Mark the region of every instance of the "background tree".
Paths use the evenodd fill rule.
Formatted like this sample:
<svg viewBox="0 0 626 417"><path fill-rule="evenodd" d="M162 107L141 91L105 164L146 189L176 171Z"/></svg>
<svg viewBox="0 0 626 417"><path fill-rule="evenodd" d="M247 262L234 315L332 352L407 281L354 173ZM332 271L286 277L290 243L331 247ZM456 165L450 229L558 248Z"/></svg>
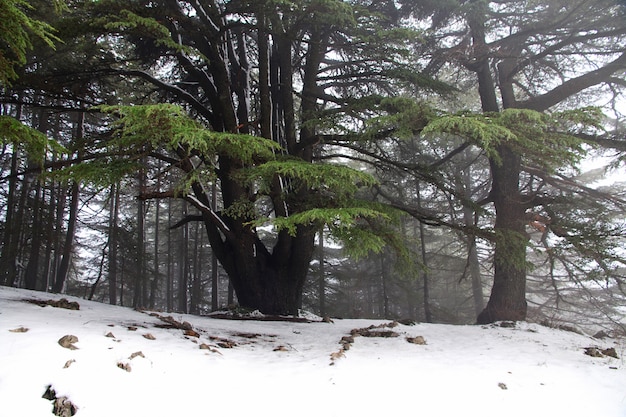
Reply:
<svg viewBox="0 0 626 417"><path fill-rule="evenodd" d="M490 160L492 185L490 195L480 204L493 204L495 237L494 282L489 302L477 320L482 323L498 320L517 320L526 318L526 254L528 217L541 214L547 221L545 226L562 239L597 238L596 234L561 234L557 225L569 216L549 209L550 204L561 201L550 186L560 187L551 179L553 174L560 176L567 175L559 166L571 164L573 154L580 151L576 142L554 134L560 132L579 137L586 131L580 125L597 132L599 117L588 117L582 112L561 113L560 124L548 123L545 118L511 109L526 109L542 112L574 107L590 90L599 93L620 90L621 84L616 77L625 70L626 57L623 53L626 29L624 25L624 7L612 1L549 2L544 4L512 1L505 3L472 1L468 2L448 2L433 14L433 29L449 43L434 53L430 65L434 69L446 63L459 66L474 74L484 117L479 117L480 123L468 123L455 116L430 129L456 134L483 148ZM445 28L444 10L462 19L465 30L452 33ZM570 190L580 195L584 188L571 181ZM492 130L494 122L507 129L497 132ZM514 117L502 124L506 114ZM598 198L597 193L587 198Z"/></svg>

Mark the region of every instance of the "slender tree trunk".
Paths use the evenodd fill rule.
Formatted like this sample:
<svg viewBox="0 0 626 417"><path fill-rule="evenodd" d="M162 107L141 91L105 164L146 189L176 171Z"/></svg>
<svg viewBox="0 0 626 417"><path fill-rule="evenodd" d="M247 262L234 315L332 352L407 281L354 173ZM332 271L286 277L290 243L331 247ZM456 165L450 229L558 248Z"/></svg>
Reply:
<svg viewBox="0 0 626 417"><path fill-rule="evenodd" d="M141 308L145 307L148 300L147 278L145 258L145 199L137 199L137 241L136 245L137 261L137 275L134 277L133 308ZM146 174L144 169L140 169L138 176L138 191L140 196L144 193L146 185Z"/></svg>
<svg viewBox="0 0 626 417"><path fill-rule="evenodd" d="M429 323L433 322L432 312L430 302L430 280L426 247L425 228L423 223L419 221L419 236L420 242L421 260L423 267L422 277L423 289L423 306L425 322ZM418 209L421 209L421 188L418 180L416 183L416 197Z"/></svg>
<svg viewBox="0 0 626 417"><path fill-rule="evenodd" d="M17 199L17 179L19 150L16 145L12 145L12 150L10 174L8 185L8 191L4 233L2 250L0 254L0 284L11 286L17 281L17 266L16 261L18 253L20 231L22 226L22 217L23 209L22 198ZM15 117L18 121L22 116L22 106L18 105ZM16 211L16 200L20 203ZM23 185L26 185L26 180Z"/></svg>
<svg viewBox="0 0 626 417"><path fill-rule="evenodd" d="M318 289L319 308L320 316L326 316L326 291L325 268L324 238L324 231L322 228L319 232L318 248L319 252L318 254L319 266Z"/></svg>
<svg viewBox="0 0 626 417"><path fill-rule="evenodd" d="M117 304L118 266L118 232L119 210L120 197L119 188L119 183L112 185L110 191L109 221L108 246L108 278L109 302L112 306Z"/></svg>
<svg viewBox="0 0 626 417"><path fill-rule="evenodd" d="M218 310L219 306L219 294L218 281L219 277L218 268L218 259L213 249L211 249L211 310L214 311ZM211 189L211 195L212 207L217 207L217 187L215 183L213 183Z"/></svg>
<svg viewBox="0 0 626 417"><path fill-rule="evenodd" d="M189 263L188 255L189 235L189 223L185 223L181 229L181 243L180 245L181 251L179 255L179 277L177 303L178 305L177 311L181 313L188 313L188 293ZM187 215L187 203L183 201L183 211L182 215L184 219Z"/></svg>
<svg viewBox="0 0 626 417"><path fill-rule="evenodd" d="M76 227L79 201L79 185L77 182L73 182L71 188L71 199L67 231L61 259L56 276L55 282L53 286L52 292L57 293L62 292L68 275L70 262L73 252L73 245Z"/></svg>
<svg viewBox="0 0 626 417"><path fill-rule="evenodd" d="M160 259L159 253L160 239L160 229L159 225L160 221L160 201L156 200L155 216L154 237L154 250L153 277L151 282L149 300L149 305L150 309L154 309L156 302L156 294L159 287L160 279L160 265L159 267ZM159 185L157 183L157 189L159 189Z"/></svg>
<svg viewBox="0 0 626 417"><path fill-rule="evenodd" d="M484 307L484 303L482 287L482 280L480 270L480 266L476 243L476 239L474 235L467 235L468 258L467 261L468 263L472 289L472 296L474 304L474 309L477 316L481 313ZM462 189L462 193L467 199L471 199L471 192L472 186L471 181L470 168L469 167L461 173ZM464 224L469 227L475 227L475 213L473 209L466 204L463 208Z"/></svg>
<svg viewBox="0 0 626 417"><path fill-rule="evenodd" d="M41 204L41 184L40 180L36 180L34 190L32 214L31 241L28 261L24 275L25 283L25 288L33 290L37 289L38 281L40 277L40 257L42 242L41 212L40 208Z"/></svg>
<svg viewBox="0 0 626 417"><path fill-rule="evenodd" d="M190 311L191 314L200 314L200 307L202 300L201 268L201 242L200 227L196 224L194 224L194 232L193 267L192 283L191 288Z"/></svg>
<svg viewBox="0 0 626 417"><path fill-rule="evenodd" d="M10 174L8 188L7 204L6 209L5 225L2 242L3 242L2 250L0 254L0 283L4 285L12 285L16 280L16 265L15 261L17 254L17 248L19 229L19 223L14 220L16 195L17 191L17 171L18 151L13 145Z"/></svg>
<svg viewBox="0 0 626 417"><path fill-rule="evenodd" d="M80 192L80 187L78 182L72 180L71 191L71 197L67 231L61 259L58 268L54 285L52 291L59 294L64 288L68 274L71 260L73 253L74 240L77 223ZM80 156L83 150L85 114L83 111L78 114L75 138L78 156Z"/></svg>
<svg viewBox="0 0 626 417"><path fill-rule="evenodd" d="M168 247L167 255L166 290L166 310L169 312L173 311L173 254L174 248L172 242L172 230L168 226L167 237L167 249ZM172 225L172 216L173 204L171 198L168 201L168 225Z"/></svg>
<svg viewBox="0 0 626 417"><path fill-rule="evenodd" d="M384 251L380 255L380 264L381 270L379 290L379 318L386 318L390 317L389 302L388 290L389 280L388 267L385 256Z"/></svg>

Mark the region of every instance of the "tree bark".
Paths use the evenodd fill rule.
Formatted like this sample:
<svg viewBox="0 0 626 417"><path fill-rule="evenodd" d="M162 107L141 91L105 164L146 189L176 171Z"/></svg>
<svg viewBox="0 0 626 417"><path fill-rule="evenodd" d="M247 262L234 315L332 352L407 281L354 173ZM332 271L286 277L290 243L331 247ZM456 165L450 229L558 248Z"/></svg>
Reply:
<svg viewBox="0 0 626 417"><path fill-rule="evenodd" d="M52 292L59 293L63 291L68 274L73 251L73 246L77 220L79 197L79 184L74 181L71 187L71 198L68 225L65 241L63 246L62 255L56 276L55 282L52 289Z"/></svg>
<svg viewBox="0 0 626 417"><path fill-rule="evenodd" d="M521 200L519 184L521 157L507 146L502 144L499 148L501 163L491 160L492 184L491 196L496 210L495 232L496 238L494 260L494 281L490 297L486 307L478 316L477 323L482 324L505 320L525 320L527 312L526 291L526 248L527 238L525 230L525 215L526 207Z"/></svg>
<svg viewBox="0 0 626 417"><path fill-rule="evenodd" d="M108 278L109 302L112 306L117 304L118 258L118 232L119 210L120 197L119 190L119 183L117 183L112 185L110 191L109 220L108 253Z"/></svg>
<svg viewBox="0 0 626 417"><path fill-rule="evenodd" d="M33 290L37 289L38 281L40 278L40 255L42 243L41 210L41 181L37 180L34 187L33 205L32 212L31 241L28 261L24 275L24 282L25 288Z"/></svg>

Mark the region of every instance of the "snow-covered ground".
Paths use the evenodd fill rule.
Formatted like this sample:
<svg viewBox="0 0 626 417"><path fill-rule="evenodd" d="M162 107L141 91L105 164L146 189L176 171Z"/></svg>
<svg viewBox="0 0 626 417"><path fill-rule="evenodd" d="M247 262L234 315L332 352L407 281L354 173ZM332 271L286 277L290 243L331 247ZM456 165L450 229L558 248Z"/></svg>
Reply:
<svg viewBox="0 0 626 417"><path fill-rule="evenodd" d="M369 320L334 320L334 323L230 320L174 314L153 314L66 297L81 304L79 310L37 305L24 299L59 300L61 296L0 287L0 417L52 415L52 402L41 397L50 384L58 397L65 396L78 407L78 417L243 416L430 416L509 416L626 417L626 349L623 342L610 339L599 340L577 334L519 322L513 327L416 324L373 329L394 337L355 336L351 347L333 360L331 354L340 352L342 339L354 330L390 322ZM587 356L584 352L586 347L614 348L619 358ZM65 335L76 335L75 349L63 347L57 342ZM426 344L408 343L407 338L424 337Z"/></svg>

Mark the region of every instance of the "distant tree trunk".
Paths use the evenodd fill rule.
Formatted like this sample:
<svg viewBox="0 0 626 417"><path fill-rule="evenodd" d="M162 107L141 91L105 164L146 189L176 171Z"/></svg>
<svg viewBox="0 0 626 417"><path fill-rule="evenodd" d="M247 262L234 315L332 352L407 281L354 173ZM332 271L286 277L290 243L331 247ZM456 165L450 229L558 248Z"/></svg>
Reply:
<svg viewBox="0 0 626 417"><path fill-rule="evenodd" d="M433 322L432 312L430 302L430 279L428 267L428 261L426 248L425 227L423 223L419 221L419 236L420 242L421 260L423 267L422 277L423 289L423 305L425 322L429 323ZM421 210L421 188L418 180L416 181L416 197L418 209Z"/></svg>
<svg viewBox="0 0 626 417"><path fill-rule="evenodd" d="M56 194L56 181L48 181L49 195L49 203L47 207L47 210L45 226L45 237L46 245L44 261L44 269L42 275L42 289L46 291L48 290L51 281L52 269L52 258L55 248L54 244L55 240L54 232L56 205L58 202L58 198ZM56 156L53 156L52 161L56 160Z"/></svg>
<svg viewBox="0 0 626 417"><path fill-rule="evenodd" d="M191 290L190 309L190 314L200 314L200 306L202 302L202 286L201 279L202 268L201 239L200 228L196 223L194 226L194 233L193 270Z"/></svg>
<svg viewBox="0 0 626 417"><path fill-rule="evenodd" d="M48 290L51 291L55 283L62 256L62 244L61 242L65 235L64 224L65 211L67 206L68 190L68 181L63 181L58 186L57 194L56 211L54 218L55 223L54 228L54 242L53 240L54 253L52 259L51 275L49 281L49 286Z"/></svg>
<svg viewBox="0 0 626 417"><path fill-rule="evenodd" d="M120 198L119 187L119 183L117 183L112 185L110 190L109 219L108 246L108 277L109 303L112 305L117 305L118 256L118 231L119 209Z"/></svg>
<svg viewBox="0 0 626 417"><path fill-rule="evenodd" d="M57 271L52 291L56 293L62 292L68 275L70 263L73 253L74 239L76 230L80 193L79 182L72 181L68 224L65 241L62 252L62 256ZM78 151L80 157L83 148L85 113L80 111L76 125L75 141Z"/></svg>
<svg viewBox="0 0 626 417"><path fill-rule="evenodd" d="M2 250L0 253L0 284L12 286L17 282L17 265L16 261L18 253L20 236L20 232L22 225L23 209L22 198L17 199L17 184L18 162L19 151L18 146L12 144L12 152L10 170L10 176L8 182L8 191L4 233ZM22 116L22 106L18 104L15 117L19 121ZM16 200L19 204L16 210Z"/></svg>
<svg viewBox="0 0 626 417"><path fill-rule="evenodd" d="M478 316L482 311L484 307L484 303L482 287L482 279L480 271L480 266L476 244L476 239L474 235L467 235L467 240L468 254L467 263L471 280L472 292L475 314ZM461 174L460 184L462 188L462 193L467 199L471 199L471 192L472 188L470 167L467 167ZM464 224L469 227L476 226L474 210L469 205L464 205L463 212Z"/></svg>
<svg viewBox="0 0 626 417"><path fill-rule="evenodd" d="M41 183L39 179L35 181L32 212L31 241L28 262L26 267L24 276L25 282L25 288L33 290L37 289L38 280L40 279L40 256L42 243L41 210Z"/></svg>
<svg viewBox="0 0 626 417"><path fill-rule="evenodd" d="M189 223L185 223L181 228L181 240L179 258L179 277L177 303L178 305L177 311L181 313L187 313L188 305L188 297L187 292L189 267L188 265L189 261L188 256L189 230ZM182 215L184 219L187 215L187 203L183 201L183 211Z"/></svg>
<svg viewBox="0 0 626 417"><path fill-rule="evenodd" d="M390 317L388 290L389 280L388 272L388 268L384 251L379 256L380 260L381 272L380 279L380 283L379 290L380 288L379 299L380 306L379 309L379 317L384 318Z"/></svg>
<svg viewBox="0 0 626 417"><path fill-rule="evenodd" d="M172 231L170 227L168 227L167 236L167 261L166 284L166 290L165 294L166 298L166 310L169 312L173 311L173 250L174 250L172 242ZM172 225L172 218L173 202L170 198L168 201L168 225Z"/></svg>
<svg viewBox="0 0 626 417"><path fill-rule="evenodd" d="M320 316L326 316L326 291L325 268L324 238L324 232L322 228L319 232L318 248L319 252L318 256L319 264L318 290L319 306L319 312Z"/></svg>
<svg viewBox="0 0 626 417"><path fill-rule="evenodd" d="M87 299L92 300L94 296L97 289L97 287L101 280L103 275L104 270L104 266L106 257L107 245L105 245L105 246L102 250L97 278L91 286L89 295Z"/></svg>
<svg viewBox="0 0 626 417"><path fill-rule="evenodd" d="M136 244L137 274L134 278L133 295L133 308L141 308L145 307L148 300L146 281L147 277L145 265L145 199L137 199L137 229ZM145 169L140 169L138 176L138 191L139 195L144 194L146 186L146 176Z"/></svg>
<svg viewBox="0 0 626 417"><path fill-rule="evenodd" d="M10 175L9 179L7 201L5 223L2 243L3 242L2 250L0 254L0 283L4 285L12 285L16 280L16 265L15 260L17 255L19 228L19 223L14 220L16 195L17 191L17 172L18 150L13 146L11 161Z"/></svg>
<svg viewBox="0 0 626 417"><path fill-rule="evenodd" d="M218 260L214 250L211 248L211 310L214 311L218 310L219 306L219 292L218 283L219 277L218 264ZM211 189L211 195L212 207L217 207L217 187L215 183L213 183Z"/></svg>
<svg viewBox="0 0 626 417"><path fill-rule="evenodd" d="M160 258L159 254L160 246L160 217L161 213L160 200L156 199L155 204L156 204L155 211L154 240L154 253L153 276L151 284L150 293L149 308L154 309L156 301L156 295L160 282ZM161 181L161 175L158 175L156 188L160 191ZM159 163L158 169L160 172L161 165L160 160Z"/></svg>
<svg viewBox="0 0 626 417"><path fill-rule="evenodd" d="M51 292L58 293L62 292L64 287L69 270L70 262L73 252L73 245L76 227L79 201L79 184L74 181L71 187L71 198L68 225L65 241L63 247L61 260L57 272L55 281Z"/></svg>

